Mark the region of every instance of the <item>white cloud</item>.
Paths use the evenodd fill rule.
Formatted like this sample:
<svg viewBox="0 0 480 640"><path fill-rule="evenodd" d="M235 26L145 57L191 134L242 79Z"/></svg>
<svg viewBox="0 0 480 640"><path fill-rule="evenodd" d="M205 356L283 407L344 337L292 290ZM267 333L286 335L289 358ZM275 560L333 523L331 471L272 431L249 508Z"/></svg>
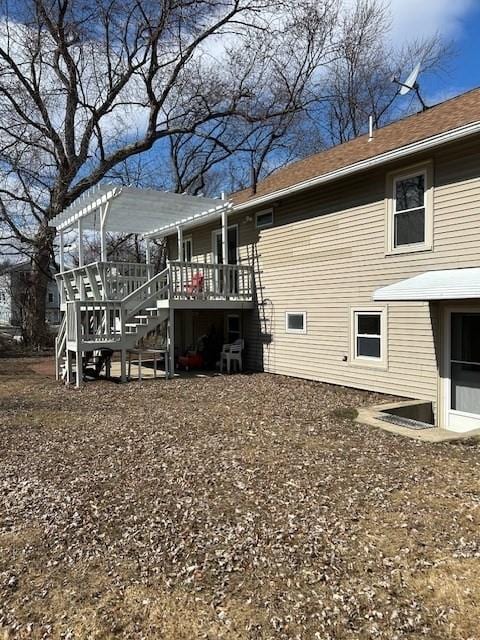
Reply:
<svg viewBox="0 0 480 640"><path fill-rule="evenodd" d="M392 31L391 36L395 44L401 44L404 40L431 36L438 32L447 39L459 37L462 31L462 23L469 11L475 7L475 0L390 0L392 19Z"/></svg>

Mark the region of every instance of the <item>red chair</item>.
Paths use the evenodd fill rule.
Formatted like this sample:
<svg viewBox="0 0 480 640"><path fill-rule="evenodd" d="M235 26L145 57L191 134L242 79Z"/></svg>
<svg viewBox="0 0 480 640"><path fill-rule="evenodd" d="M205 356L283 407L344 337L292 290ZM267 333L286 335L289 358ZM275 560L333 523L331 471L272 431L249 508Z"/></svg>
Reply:
<svg viewBox="0 0 480 640"><path fill-rule="evenodd" d="M199 369L203 368L204 364L204 359L202 354L198 352L193 351L189 351L184 355L179 357L178 360L177 367L186 371L188 371L191 369Z"/></svg>
<svg viewBox="0 0 480 640"><path fill-rule="evenodd" d="M194 297L198 296L203 293L204 287L204 274L197 272L192 277L192 281L186 285L186 294L190 297Z"/></svg>

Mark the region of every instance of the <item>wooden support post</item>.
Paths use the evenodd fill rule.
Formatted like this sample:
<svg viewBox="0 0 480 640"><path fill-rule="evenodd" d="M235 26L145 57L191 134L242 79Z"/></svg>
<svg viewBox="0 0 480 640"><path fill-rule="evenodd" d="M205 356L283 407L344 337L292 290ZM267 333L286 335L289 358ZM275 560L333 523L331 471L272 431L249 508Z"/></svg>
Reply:
<svg viewBox="0 0 480 640"><path fill-rule="evenodd" d="M79 265L81 268L84 264L84 258L83 235L83 219L79 217L78 224L78 257Z"/></svg>
<svg viewBox="0 0 480 640"><path fill-rule="evenodd" d="M60 272L62 272L65 270L64 267L64 231L60 229L59 234L59 262Z"/></svg>
<svg viewBox="0 0 480 640"><path fill-rule="evenodd" d="M59 230L59 262L60 274L65 270L64 251L64 234L63 230ZM65 292L65 287L64 278L56 280L59 288L60 300L61 305L65 303L66 299Z"/></svg>
<svg viewBox="0 0 480 640"><path fill-rule="evenodd" d="M183 253L183 228L179 226L178 228L177 226L177 243L178 247L177 252L178 255L177 260L182 262L184 258Z"/></svg>
<svg viewBox="0 0 480 640"><path fill-rule="evenodd" d="M222 227L222 261L224 265L228 265L228 227L227 212L226 208L224 208L221 215ZM228 296L228 269L224 267L223 272L223 291L225 296Z"/></svg>
<svg viewBox="0 0 480 640"><path fill-rule="evenodd" d="M84 258L83 235L83 220L81 217L78 221L78 257L79 267L84 267ZM84 286L83 275L79 270L78 275L77 285L81 300L85 299L85 290Z"/></svg>
<svg viewBox="0 0 480 640"><path fill-rule="evenodd" d="M126 365L126 361L127 357L126 349L121 349L121 381L122 383L127 381Z"/></svg>
<svg viewBox="0 0 480 640"><path fill-rule="evenodd" d="M100 231L101 253L101 262L107 262L107 257L106 234L106 222L108 213L109 205L108 201L101 210L100 215Z"/></svg>
<svg viewBox="0 0 480 640"><path fill-rule="evenodd" d="M77 347L76 354L76 387L79 388L82 386L83 380L83 353Z"/></svg>
<svg viewBox="0 0 480 640"><path fill-rule="evenodd" d="M145 249L147 272L148 279L151 279L153 277L153 273L151 261L151 243L149 238L145 238L145 242L146 244Z"/></svg>
<svg viewBox="0 0 480 640"><path fill-rule="evenodd" d="M221 213L222 233L222 258L223 264L228 264L228 231L227 212L225 208Z"/></svg>
<svg viewBox="0 0 480 640"><path fill-rule="evenodd" d="M174 309L170 307L169 311L168 334L169 365L169 375L172 379L174 377L175 369L175 337L174 314Z"/></svg>
<svg viewBox="0 0 480 640"><path fill-rule="evenodd" d="M72 382L72 351L67 349L66 354L66 361L67 373L66 380L67 384L71 384Z"/></svg>

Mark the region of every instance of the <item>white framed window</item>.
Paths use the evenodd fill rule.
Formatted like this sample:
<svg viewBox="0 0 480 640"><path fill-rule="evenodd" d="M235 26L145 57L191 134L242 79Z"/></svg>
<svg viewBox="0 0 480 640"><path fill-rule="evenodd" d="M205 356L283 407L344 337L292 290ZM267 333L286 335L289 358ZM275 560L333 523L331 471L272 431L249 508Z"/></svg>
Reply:
<svg viewBox="0 0 480 640"><path fill-rule="evenodd" d="M386 347L387 343L387 315L386 308L382 307L363 307L351 309L351 362L358 364L386 367L387 359Z"/></svg>
<svg viewBox="0 0 480 640"><path fill-rule="evenodd" d="M273 209L258 211L255 215L255 224L257 229L260 229L268 227L273 226Z"/></svg>
<svg viewBox="0 0 480 640"><path fill-rule="evenodd" d="M182 261L185 262L190 262L192 261L193 251L193 244L191 235L183 238L182 248Z"/></svg>
<svg viewBox="0 0 480 640"><path fill-rule="evenodd" d="M285 329L286 333L305 334L307 333L307 315L305 311L287 311L285 314Z"/></svg>
<svg viewBox="0 0 480 640"><path fill-rule="evenodd" d="M402 171L387 174L387 253L401 253L431 249L433 245L433 170L432 163L424 163L406 169Z"/></svg>

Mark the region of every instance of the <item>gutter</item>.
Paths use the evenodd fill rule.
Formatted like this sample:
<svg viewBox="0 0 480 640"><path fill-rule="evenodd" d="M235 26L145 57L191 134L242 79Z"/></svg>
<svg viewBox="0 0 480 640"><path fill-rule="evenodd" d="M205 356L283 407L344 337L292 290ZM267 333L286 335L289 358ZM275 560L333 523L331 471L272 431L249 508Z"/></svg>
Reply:
<svg viewBox="0 0 480 640"><path fill-rule="evenodd" d="M436 147L480 132L480 120L443 133L384 153L358 162L322 175L312 178L247 201L239 204L233 204L233 211L242 211L277 200L319 185L334 181L343 177L393 161L418 152Z"/></svg>

